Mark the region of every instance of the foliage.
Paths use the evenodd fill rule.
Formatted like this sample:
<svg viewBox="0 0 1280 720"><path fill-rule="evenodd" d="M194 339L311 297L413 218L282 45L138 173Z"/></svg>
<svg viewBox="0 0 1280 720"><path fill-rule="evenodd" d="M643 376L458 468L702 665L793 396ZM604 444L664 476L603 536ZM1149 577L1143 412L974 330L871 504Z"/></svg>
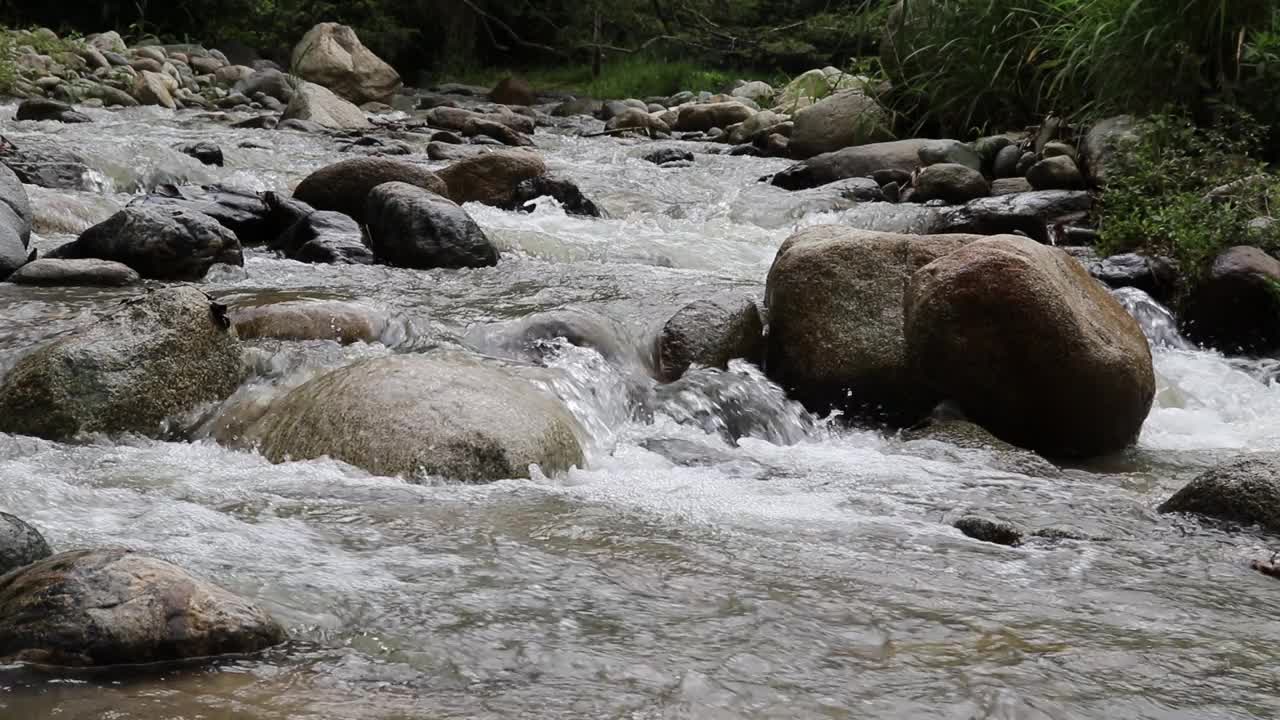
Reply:
<svg viewBox="0 0 1280 720"><path fill-rule="evenodd" d="M890 22L894 39L885 58L886 69L909 91L898 102L907 112L961 132L1033 122L1051 113L1089 117L1118 112L1153 112L1172 102L1207 117L1217 103L1232 103L1245 89L1262 101L1254 110L1265 111L1264 102L1274 103L1273 89L1280 49L1275 0L906 0L905 10ZM1268 111L1262 117L1279 117Z"/></svg>
<svg viewBox="0 0 1280 720"><path fill-rule="evenodd" d="M1107 254L1138 250L1175 259L1183 275L1194 277L1220 252L1234 245L1249 244L1271 251L1280 250L1280 230L1250 228L1250 220L1269 216L1280 196L1280 181L1265 173L1266 167L1252 155L1262 142L1262 132L1248 116L1238 116L1216 128L1200 129L1186 115L1160 114L1140 124L1134 138L1117 153L1115 169L1108 169L1108 182L1100 202L1100 251ZM1209 196L1210 191L1233 182L1232 190L1219 200Z"/></svg>
<svg viewBox="0 0 1280 720"><path fill-rule="evenodd" d="M732 81L732 74L680 60L668 60L646 55L630 55L602 66L600 77L593 78L589 65L573 65L526 69L488 68L446 72L440 77L483 86L491 86L504 76L518 73L540 90L559 90L579 96L606 99L639 98L671 95L682 90L720 92Z"/></svg>

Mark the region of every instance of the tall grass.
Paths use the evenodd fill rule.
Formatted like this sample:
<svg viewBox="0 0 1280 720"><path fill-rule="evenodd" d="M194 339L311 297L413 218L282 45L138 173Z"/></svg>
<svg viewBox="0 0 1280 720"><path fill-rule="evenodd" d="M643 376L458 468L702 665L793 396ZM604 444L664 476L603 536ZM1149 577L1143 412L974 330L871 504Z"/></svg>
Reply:
<svg viewBox="0 0 1280 720"><path fill-rule="evenodd" d="M1021 122L1032 122L1049 113L1073 115L1155 111L1172 102L1198 111L1218 100L1232 101L1235 94L1254 80L1248 53L1256 41L1276 29L1277 0L905 0L886 65L906 91L901 95L918 114L959 132L998 126L1002 130Z"/></svg>

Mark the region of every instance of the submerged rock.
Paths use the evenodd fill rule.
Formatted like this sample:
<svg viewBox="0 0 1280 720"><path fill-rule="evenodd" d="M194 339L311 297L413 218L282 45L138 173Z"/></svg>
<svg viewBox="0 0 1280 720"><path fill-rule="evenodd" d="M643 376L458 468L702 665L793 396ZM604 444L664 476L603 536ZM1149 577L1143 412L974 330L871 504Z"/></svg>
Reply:
<svg viewBox="0 0 1280 720"><path fill-rule="evenodd" d="M0 385L0 431L64 440L86 432L133 432L154 436L162 433L164 420L201 403L222 400L236 389L244 375L239 345L221 309L202 292L186 285L159 289L127 301L86 327L47 343L20 358Z"/></svg>
<svg viewBox="0 0 1280 720"><path fill-rule="evenodd" d="M240 244L235 234L207 215L187 209L166 209L142 205L127 207L101 223L88 229L77 239L54 250L48 257L63 259L99 259L119 262L132 268L145 278L168 280L200 280L214 263L243 266L243 256Z"/></svg>
<svg viewBox="0 0 1280 720"><path fill-rule="evenodd" d="M819 226L794 233L781 246L767 277L766 299L769 315L766 366L769 376L812 411L823 415L833 409L901 424L914 423L930 412L941 397L917 375L906 350L903 335L903 302L907 282L918 269L978 238L970 235L915 236L866 231L837 226Z"/></svg>
<svg viewBox="0 0 1280 720"><path fill-rule="evenodd" d="M1013 523L999 519L978 515L965 515L954 522L953 526L961 531L964 535L985 542L1009 546L1017 546L1022 544L1024 532Z"/></svg>
<svg viewBox="0 0 1280 720"><path fill-rule="evenodd" d="M678 310L663 326L656 341L657 368L660 379L670 382L679 378L693 365L726 369L730 360L741 358L759 365L764 357L764 327L760 312L754 300L747 297L720 297L695 301Z"/></svg>
<svg viewBox="0 0 1280 720"><path fill-rule="evenodd" d="M179 143L173 148L179 152L194 158L206 165L222 167L225 161L222 149L214 143L206 141Z"/></svg>
<svg viewBox="0 0 1280 720"><path fill-rule="evenodd" d="M458 204L477 202L498 207L507 207L511 205L517 186L523 181L546 174L547 168L542 158L535 153L519 151L496 151L460 160L440 171L439 176L447 187L447 196Z"/></svg>
<svg viewBox="0 0 1280 720"><path fill-rule="evenodd" d="M171 564L119 548L61 553L0 578L0 660L66 666L102 666L159 662L255 652L279 644L288 637L284 629L262 609Z"/></svg>
<svg viewBox="0 0 1280 720"><path fill-rule="evenodd" d="M368 196L366 212L370 245L377 259L395 266L424 269L437 268L470 268L496 265L499 258L498 250L469 215L459 205L440 195L406 183L395 182L378 185Z"/></svg>
<svg viewBox="0 0 1280 720"><path fill-rule="evenodd" d="M1184 305L1182 321L1182 332L1194 341L1231 354L1264 353L1280 348L1280 262L1259 248L1246 246L1237 246L1222 252L1202 277L1196 281Z"/></svg>
<svg viewBox="0 0 1280 720"><path fill-rule="evenodd" d="M43 536L33 527L19 518L0 511L0 577L18 568L26 566L50 556L52 552Z"/></svg>
<svg viewBox="0 0 1280 720"><path fill-rule="evenodd" d="M665 165L669 163L688 162L694 161L694 153L677 147L661 147L643 154L642 159L651 163L658 165Z"/></svg>
<svg viewBox="0 0 1280 720"><path fill-rule="evenodd" d="M238 336L242 339L270 338L295 341L316 340L330 340L343 344L358 342L372 343L381 341L390 324L390 317L383 311L375 307L356 302L329 300L297 300L233 308L229 313Z"/></svg>
<svg viewBox="0 0 1280 720"><path fill-rule="evenodd" d="M398 72L361 43L353 28L340 24L327 22L318 24L306 33L293 50L291 61L292 72L305 80L321 85L358 104L372 101L390 103L395 93L402 86Z"/></svg>
<svg viewBox="0 0 1280 720"><path fill-rule="evenodd" d="M1191 513L1233 522L1257 524L1272 532L1280 532L1280 457L1272 453L1245 456L1207 471L1196 478L1158 507L1160 513Z"/></svg>
<svg viewBox="0 0 1280 720"><path fill-rule="evenodd" d="M1089 457L1120 450L1136 440L1154 397L1155 383L1150 349L1139 325L1105 288L1064 252L1017 236L998 236L977 241L920 268L907 286L905 328L906 352L925 384L936 393L955 402L966 415L1005 441L1052 456Z"/></svg>
<svg viewBox="0 0 1280 720"><path fill-rule="evenodd" d="M397 355L361 361L317 377L274 401L263 417L250 427L245 438L273 462L308 459L327 455L380 475L437 476L473 483L530 476L529 465L538 464L545 473L557 473L584 462L575 421L563 405L519 378L469 359L418 355Z"/></svg>
<svg viewBox="0 0 1280 720"><path fill-rule="evenodd" d="M429 170L408 162L384 158L365 157L344 160L324 167L308 175L295 189L294 197L318 210L331 210L341 212L360 222L365 222L368 196L374 188L385 183L398 182L414 185L437 194L447 195L449 191L444 180Z"/></svg>
<svg viewBox="0 0 1280 720"><path fill-rule="evenodd" d="M16 284L44 286L124 286L141 282L141 276L127 265L110 261L91 259L63 259L41 258L26 264L9 276L8 281Z"/></svg>

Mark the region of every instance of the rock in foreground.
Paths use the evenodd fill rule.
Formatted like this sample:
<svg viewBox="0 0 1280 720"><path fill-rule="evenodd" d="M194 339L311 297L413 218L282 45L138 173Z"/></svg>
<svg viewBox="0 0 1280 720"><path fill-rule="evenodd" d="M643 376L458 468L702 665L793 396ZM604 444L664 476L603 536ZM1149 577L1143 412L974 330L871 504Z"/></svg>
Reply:
<svg viewBox="0 0 1280 720"><path fill-rule="evenodd" d="M41 346L19 359L0 387L0 431L64 440L86 432L133 432L153 436L161 433L165 419L203 402L218 401L230 395L240 383L243 373L239 344L217 306L195 287L179 286L157 290L128 301L85 328Z"/></svg>
<svg viewBox="0 0 1280 720"><path fill-rule="evenodd" d="M0 660L66 666L102 666L159 662L257 652L285 641L287 633L266 611L171 564L122 549L65 552L0 577Z"/></svg>
<svg viewBox="0 0 1280 720"><path fill-rule="evenodd" d="M380 475L439 476L459 481L479 482L530 476L529 466L536 463L548 474L583 465L583 453L576 434L576 421L562 405L523 380L471 360L414 355L398 355L362 361L315 378L274 401L263 417L250 427L245 437L273 462L309 459L327 455Z"/></svg>
<svg viewBox="0 0 1280 720"><path fill-rule="evenodd" d="M974 242L919 269L907 287L905 334L907 354L930 389L958 404L965 414L1004 441L1051 456L1090 457L1124 449L1136 439L1154 398L1155 383L1149 346L1138 324L1111 295L1066 253L1017 236L999 236Z"/></svg>

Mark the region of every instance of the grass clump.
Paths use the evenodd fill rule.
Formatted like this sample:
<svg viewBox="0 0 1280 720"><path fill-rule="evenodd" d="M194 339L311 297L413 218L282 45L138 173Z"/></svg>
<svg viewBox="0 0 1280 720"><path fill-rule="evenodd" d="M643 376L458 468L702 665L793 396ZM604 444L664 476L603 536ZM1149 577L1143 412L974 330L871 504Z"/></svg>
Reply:
<svg viewBox="0 0 1280 720"><path fill-rule="evenodd" d="M1137 126L1134 138L1120 147L1099 204L1100 253L1109 254L1136 251L1173 258L1184 278L1195 280L1220 252L1237 245L1253 245L1273 253L1280 250L1280 226L1250 227L1256 218L1269 218L1280 197L1280 183L1255 156L1264 136L1258 125L1246 116L1236 116L1234 120L1209 129L1199 128L1185 114L1161 114L1149 118Z"/></svg>

